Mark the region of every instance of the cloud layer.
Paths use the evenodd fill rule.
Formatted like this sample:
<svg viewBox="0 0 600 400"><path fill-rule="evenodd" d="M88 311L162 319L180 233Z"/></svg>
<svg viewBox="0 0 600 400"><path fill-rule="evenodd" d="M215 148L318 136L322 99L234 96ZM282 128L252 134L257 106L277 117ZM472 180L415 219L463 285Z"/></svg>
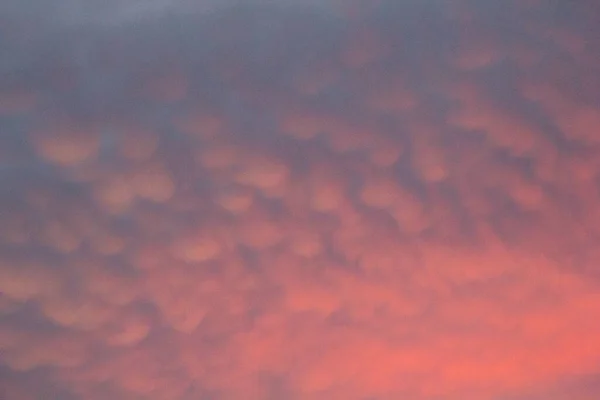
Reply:
<svg viewBox="0 0 600 400"><path fill-rule="evenodd" d="M132 12L125 18L86 23L75 13L68 24L9 3L3 8L15 23L3 24L0 51L0 353L0 396L9 400L52 398L69 400L314 399L397 399L586 400L600 394L600 281L598 271L600 139L600 50L595 40L600 11L590 3L564 5L549 1L504 2L502 6L466 0L449 2L258 2L212 7L175 3L170 11Z"/></svg>

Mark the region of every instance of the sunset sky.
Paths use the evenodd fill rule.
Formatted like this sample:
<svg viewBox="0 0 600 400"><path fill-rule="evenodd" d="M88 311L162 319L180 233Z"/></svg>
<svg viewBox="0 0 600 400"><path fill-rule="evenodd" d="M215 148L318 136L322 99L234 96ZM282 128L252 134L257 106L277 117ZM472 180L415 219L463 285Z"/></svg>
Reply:
<svg viewBox="0 0 600 400"><path fill-rule="evenodd" d="M150 0L0 0L0 400L600 400L600 3L593 0Z"/></svg>

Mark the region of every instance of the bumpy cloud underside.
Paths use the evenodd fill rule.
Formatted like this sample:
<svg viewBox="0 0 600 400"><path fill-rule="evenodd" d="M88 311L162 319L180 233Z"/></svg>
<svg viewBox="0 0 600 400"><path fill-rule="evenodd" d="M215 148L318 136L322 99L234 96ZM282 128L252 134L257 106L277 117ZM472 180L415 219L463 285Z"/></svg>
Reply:
<svg viewBox="0 0 600 400"><path fill-rule="evenodd" d="M48 6L11 1L0 7L0 292L0 399L115 400L398 400L597 400L600 386L600 12L594 1L280 1L234 3L131 1Z"/></svg>

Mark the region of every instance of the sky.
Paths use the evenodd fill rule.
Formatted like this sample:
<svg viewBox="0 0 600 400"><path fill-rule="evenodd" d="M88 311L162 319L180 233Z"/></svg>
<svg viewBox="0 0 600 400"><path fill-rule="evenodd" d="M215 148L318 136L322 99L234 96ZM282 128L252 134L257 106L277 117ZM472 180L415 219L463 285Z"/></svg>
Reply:
<svg viewBox="0 0 600 400"><path fill-rule="evenodd" d="M15 400L590 400L600 397L600 31L600 7L593 0L354 0L140 1L6 0L0 3L0 399Z"/></svg>

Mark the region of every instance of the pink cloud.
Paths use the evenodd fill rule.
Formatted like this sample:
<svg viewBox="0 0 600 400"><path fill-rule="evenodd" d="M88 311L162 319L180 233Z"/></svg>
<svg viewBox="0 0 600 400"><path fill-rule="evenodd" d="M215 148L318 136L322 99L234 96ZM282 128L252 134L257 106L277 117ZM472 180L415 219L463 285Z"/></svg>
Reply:
<svg viewBox="0 0 600 400"><path fill-rule="evenodd" d="M511 4L501 11L489 5L460 2L448 8L413 3L353 2L317 8L299 4L253 4L182 17L174 14L111 26L77 27L75 39L66 40L65 26L45 24L3 68L23 70L28 82L0 88L1 145L5 154L0 161L0 391L9 400L40 398L56 391L72 399L378 399L510 399L569 398L569 390L582 400L598 393L598 386L578 377L598 375L600 324L592 317L600 312L600 286L595 271L598 224L598 101L593 73L579 73L597 65L588 33L561 17L549 22L529 13L543 3ZM40 50L56 39L56 55ZM106 43L120 44L107 53Z"/></svg>

